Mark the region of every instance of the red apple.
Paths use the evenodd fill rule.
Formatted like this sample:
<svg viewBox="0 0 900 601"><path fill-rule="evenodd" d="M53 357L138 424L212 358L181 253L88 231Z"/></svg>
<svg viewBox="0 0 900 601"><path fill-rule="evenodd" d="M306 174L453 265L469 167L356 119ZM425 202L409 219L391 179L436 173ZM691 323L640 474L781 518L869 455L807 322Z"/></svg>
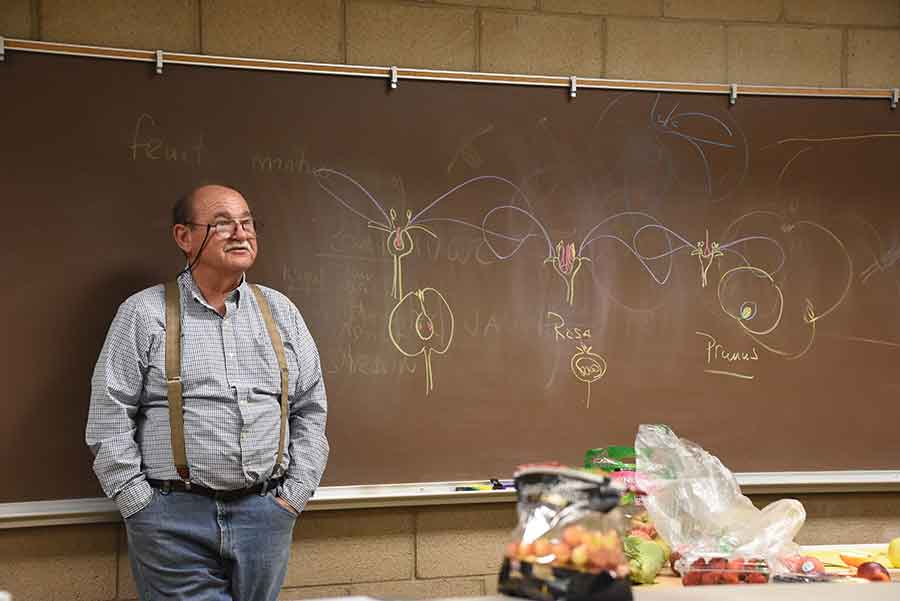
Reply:
<svg viewBox="0 0 900 601"><path fill-rule="evenodd" d="M891 578L889 572L880 563L874 562L865 562L857 567L857 577L864 578L871 581L880 582L890 582Z"/></svg>

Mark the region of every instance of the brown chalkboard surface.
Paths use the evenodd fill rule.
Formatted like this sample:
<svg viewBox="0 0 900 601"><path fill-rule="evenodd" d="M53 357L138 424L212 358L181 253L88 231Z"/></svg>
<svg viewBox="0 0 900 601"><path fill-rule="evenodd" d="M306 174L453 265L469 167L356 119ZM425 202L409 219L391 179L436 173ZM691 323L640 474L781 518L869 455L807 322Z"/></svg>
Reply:
<svg viewBox="0 0 900 601"><path fill-rule="evenodd" d="M243 191L261 222L260 257L249 278L288 293L304 315L320 347L330 403L328 432L333 451L323 484L418 482L508 476L519 463L552 458L576 464L586 448L632 441L639 423L662 422L716 454L734 471L896 468L900 386L900 206L900 116L883 100L741 97L733 107L721 96L582 90L574 100L559 89L406 80L392 92L383 80L168 65L160 77L145 63L11 52L0 69L0 191L7 289L0 303L6 322L2 374L6 390L0 415L0 502L100 496L83 441L91 371L116 306L131 293L174 276L183 264L169 233L173 199L200 182L224 182Z"/></svg>

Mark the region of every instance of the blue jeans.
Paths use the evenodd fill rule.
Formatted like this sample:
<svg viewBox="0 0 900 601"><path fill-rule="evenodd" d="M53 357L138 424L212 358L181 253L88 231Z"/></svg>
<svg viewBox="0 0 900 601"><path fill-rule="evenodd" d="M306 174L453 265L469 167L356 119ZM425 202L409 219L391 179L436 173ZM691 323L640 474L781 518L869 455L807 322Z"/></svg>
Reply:
<svg viewBox="0 0 900 601"><path fill-rule="evenodd" d="M223 501L192 493L175 491L164 494L155 489L153 499L147 507L125 520L131 565L141 601L276 601L285 577L296 516L276 502L273 491L265 495L251 494L236 500Z"/></svg>

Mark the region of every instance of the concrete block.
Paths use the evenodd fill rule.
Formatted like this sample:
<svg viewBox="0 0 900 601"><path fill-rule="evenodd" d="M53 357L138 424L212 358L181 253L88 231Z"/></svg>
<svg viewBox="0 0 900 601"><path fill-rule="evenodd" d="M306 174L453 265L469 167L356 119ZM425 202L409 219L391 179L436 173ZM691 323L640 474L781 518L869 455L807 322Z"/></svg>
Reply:
<svg viewBox="0 0 900 601"><path fill-rule="evenodd" d="M117 525L80 525L0 530L0 589L10 592L15 601L68 601L75 598L84 601L106 601L116 597L116 577Z"/></svg>
<svg viewBox="0 0 900 601"><path fill-rule="evenodd" d="M549 12L576 13L609 16L661 16L661 6L659 0L542 0L542 11Z"/></svg>
<svg viewBox="0 0 900 601"><path fill-rule="evenodd" d="M294 588L283 588L278 597L279 601L290 601L302 599L319 599L350 596L350 586L336 586L318 586Z"/></svg>
<svg viewBox="0 0 900 601"><path fill-rule="evenodd" d="M534 10L537 6L537 0L432 0L437 4L469 6L474 6L486 8L501 8L523 10Z"/></svg>
<svg viewBox="0 0 900 601"><path fill-rule="evenodd" d="M484 505L447 508L432 508L420 510L416 518L416 575L420 578L429 578L496 574L499 570L505 546L511 539L511 532L516 525L517 518L514 505L503 504L495 508Z"/></svg>
<svg viewBox="0 0 900 601"><path fill-rule="evenodd" d="M499 573L497 574L487 575L483 577L484 581L485 595L492 595L497 594L499 581Z"/></svg>
<svg viewBox="0 0 900 601"><path fill-rule="evenodd" d="M216 0L202 3L202 48L204 53L232 56L271 58L334 63L343 62L343 8L341 0L302 0L293 2L285 0L260 0L250 3L239 0Z"/></svg>
<svg viewBox="0 0 900 601"><path fill-rule="evenodd" d="M732 0L665 0L663 10L665 17L700 19L706 19L752 21L765 21L774 22L780 18L782 7L782 0L760 0L736 2Z"/></svg>
<svg viewBox="0 0 900 601"><path fill-rule="evenodd" d="M723 82L726 74L725 50L726 44L725 28L721 25L705 23L671 22L624 19L609 19L607 27L607 77L646 80L674 81Z"/></svg>
<svg viewBox="0 0 900 601"><path fill-rule="evenodd" d="M784 7L784 17L787 22L835 25L859 25L896 26L900 25L900 3L894 0L785 0Z"/></svg>
<svg viewBox="0 0 900 601"><path fill-rule="evenodd" d="M197 12L197 0L159 0L152 2L137 0L81 0L77 3L66 0L40 0L41 34L43 40L140 49L159 49L173 51L195 52L199 50Z"/></svg>
<svg viewBox="0 0 900 601"><path fill-rule="evenodd" d="M468 579L457 578L459 579L445 579L423 580L397 581L357 584L350 586L351 595L362 595L385 599L419 599L434 598L471 597L484 595L483 582L480 578Z"/></svg>
<svg viewBox="0 0 900 601"><path fill-rule="evenodd" d="M30 38L32 25L31 18L32 16L30 0L4 0L0 5L0 35L10 38Z"/></svg>
<svg viewBox="0 0 900 601"><path fill-rule="evenodd" d="M346 0L348 4L346 32L348 62L352 64L383 66L395 65L405 67L435 68L472 71L475 67L475 9L432 5L390 4L368 0Z"/></svg>
<svg viewBox="0 0 900 601"><path fill-rule="evenodd" d="M900 30L857 30L851 29L849 33L848 46L847 85L853 87L900 87Z"/></svg>
<svg viewBox="0 0 900 601"><path fill-rule="evenodd" d="M123 523L118 529L119 547L120 550L117 563L118 582L117 599L130 600L134 600L138 599L138 595L129 559L127 539L125 528Z"/></svg>
<svg viewBox="0 0 900 601"><path fill-rule="evenodd" d="M603 40L602 19L585 17L546 15L527 15L484 11L481 16L481 32L480 41L481 71L560 75L601 76L603 72Z"/></svg>
<svg viewBox="0 0 900 601"><path fill-rule="evenodd" d="M308 512L301 515L295 528L292 554L285 582L285 588L302 586L410 579L413 577L414 554L414 517L409 510L369 510Z"/></svg>
<svg viewBox="0 0 900 601"><path fill-rule="evenodd" d="M728 27L728 82L765 84L841 86L841 68L842 36L840 30L829 28L817 29L771 26L747 26Z"/></svg>

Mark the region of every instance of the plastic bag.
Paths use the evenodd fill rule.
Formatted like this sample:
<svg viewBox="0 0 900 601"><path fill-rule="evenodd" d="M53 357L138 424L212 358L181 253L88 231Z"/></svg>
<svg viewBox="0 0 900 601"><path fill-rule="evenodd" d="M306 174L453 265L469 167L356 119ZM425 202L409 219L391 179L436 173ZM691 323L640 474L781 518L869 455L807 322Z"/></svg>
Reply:
<svg viewBox="0 0 900 601"><path fill-rule="evenodd" d="M681 557L676 565L679 571L701 558L760 558L775 572L788 571L778 558L797 554L799 547L793 540L805 521L805 510L799 501L791 499L779 500L759 510L743 495L733 474L716 458L694 443L677 437L668 427L660 425L640 425L636 440L638 483L645 492L644 503L650 517L662 536Z"/></svg>
<svg viewBox="0 0 900 601"><path fill-rule="evenodd" d="M498 587L501 593L544 601L628 601L632 598L628 576L628 563L622 544L624 521L618 505L620 491L606 477L568 468L535 466L518 471L515 476L518 493L518 524L512 535L500 573Z"/></svg>
<svg viewBox="0 0 900 601"><path fill-rule="evenodd" d="M641 498L644 494L637 485L636 478L635 449L631 447L615 445L605 447L590 449L585 453L584 462L584 467L589 469L602 471L613 480L621 480L625 487L625 491L619 503L624 507L628 506L634 513L643 513Z"/></svg>

